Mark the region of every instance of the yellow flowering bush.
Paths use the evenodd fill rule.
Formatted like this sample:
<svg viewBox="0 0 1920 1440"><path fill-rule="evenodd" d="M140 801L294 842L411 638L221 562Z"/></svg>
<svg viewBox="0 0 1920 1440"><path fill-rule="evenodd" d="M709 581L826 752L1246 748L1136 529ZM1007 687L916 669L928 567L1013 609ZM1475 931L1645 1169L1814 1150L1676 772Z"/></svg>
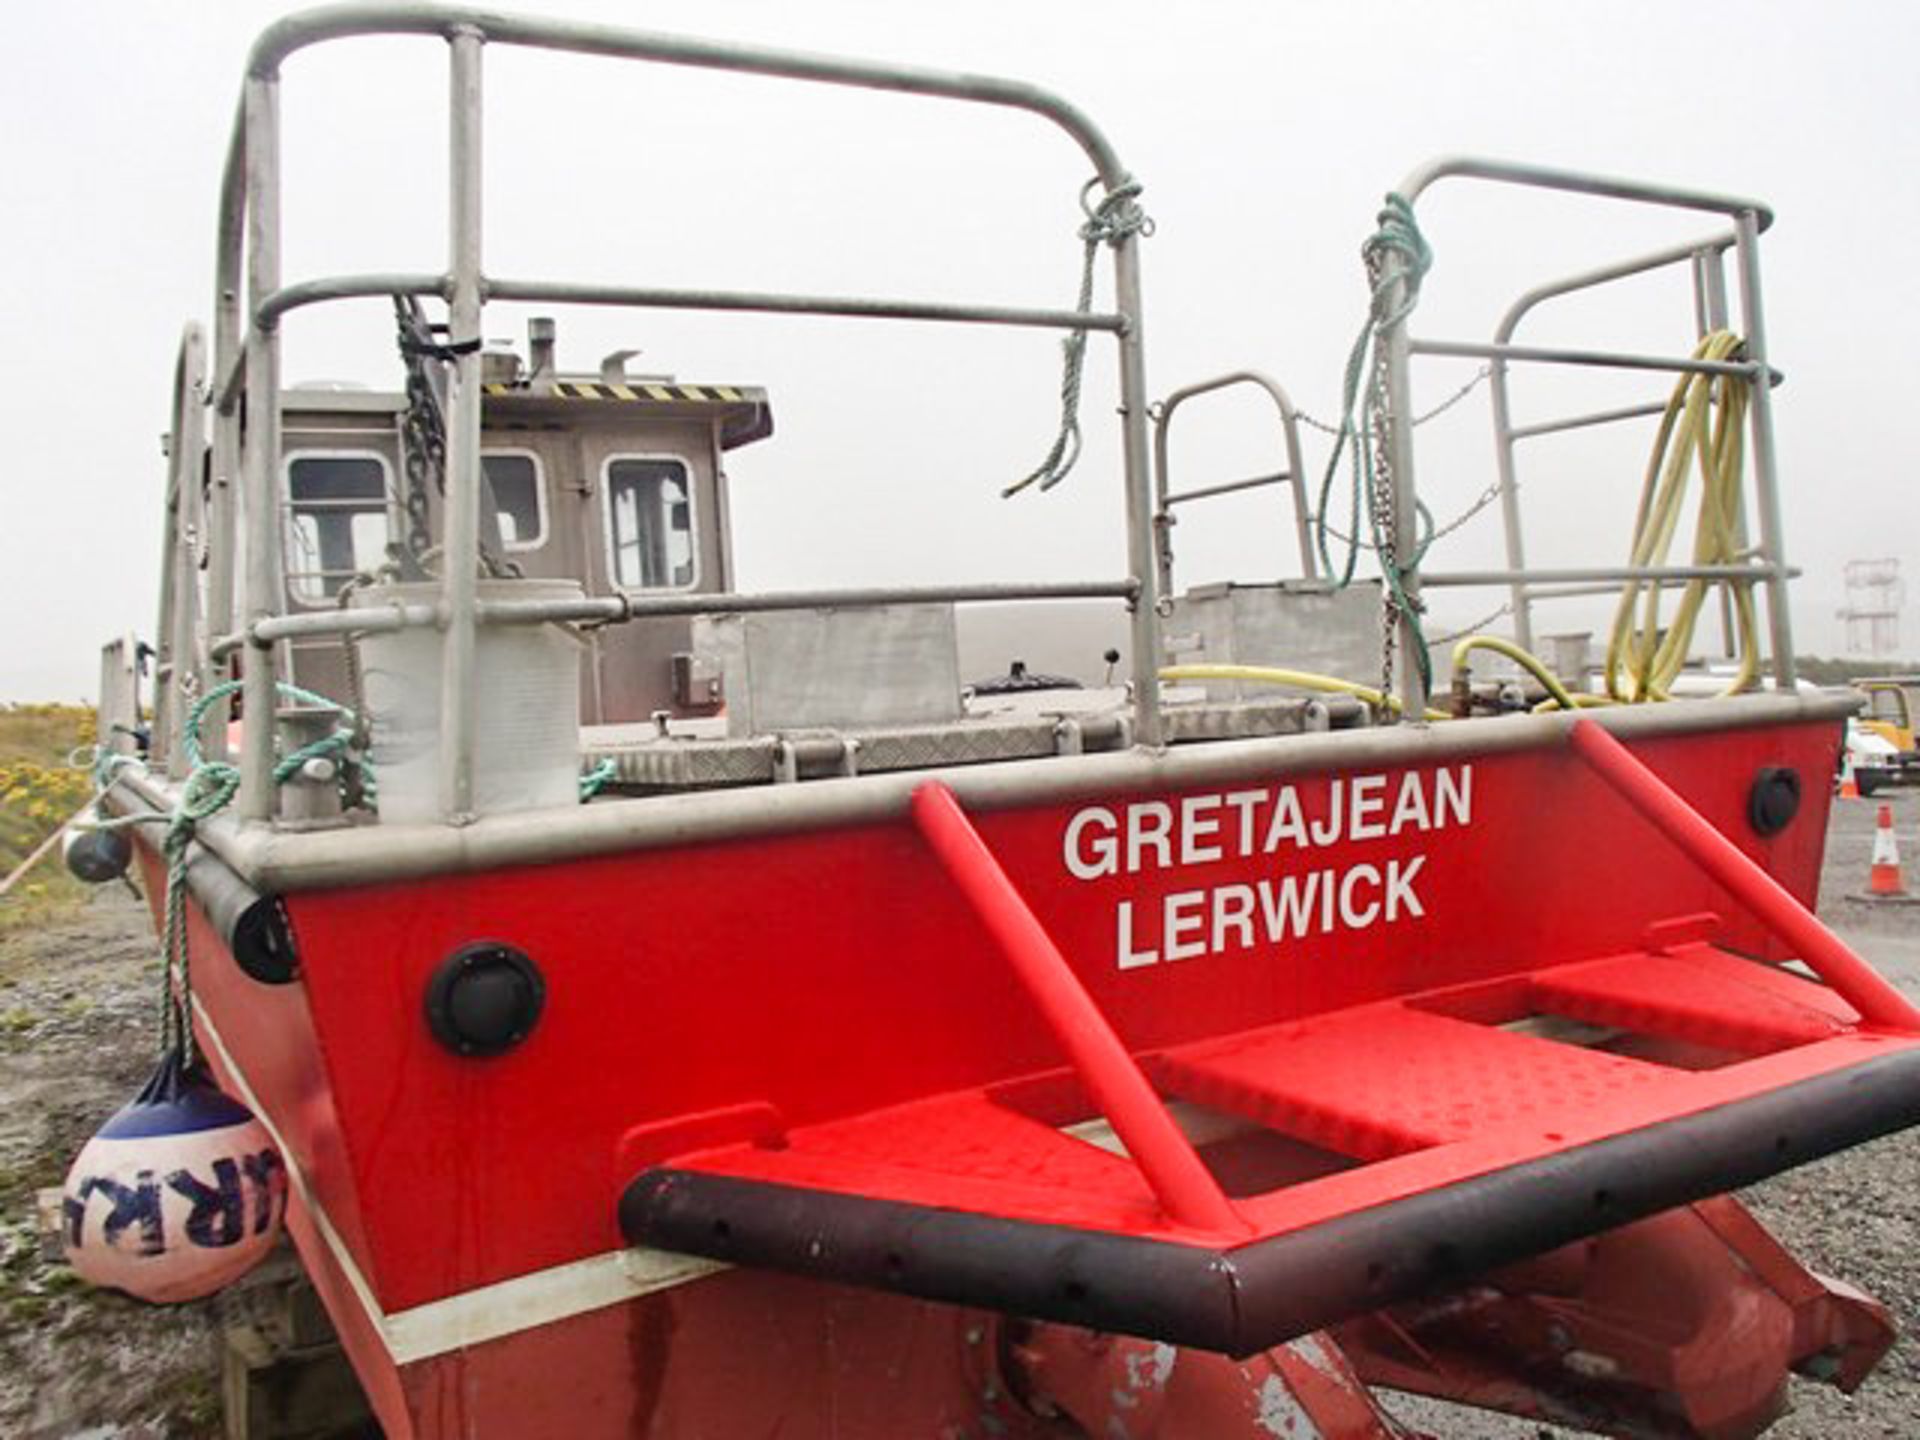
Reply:
<svg viewBox="0 0 1920 1440"><path fill-rule="evenodd" d="M92 745L96 734L95 714L91 707L55 704L0 705L0 877L8 873L84 804L93 791L89 770L69 764L69 755ZM16 887L14 897L24 896L27 884L44 882L43 894L57 888L64 875L55 860Z"/></svg>

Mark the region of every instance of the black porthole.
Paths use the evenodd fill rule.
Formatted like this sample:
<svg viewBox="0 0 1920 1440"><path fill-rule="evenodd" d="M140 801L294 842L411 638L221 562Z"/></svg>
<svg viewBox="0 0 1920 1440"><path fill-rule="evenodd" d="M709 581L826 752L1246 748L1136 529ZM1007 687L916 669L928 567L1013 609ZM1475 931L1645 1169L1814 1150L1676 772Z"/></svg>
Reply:
<svg viewBox="0 0 1920 1440"><path fill-rule="evenodd" d="M1767 766L1758 770L1749 792L1748 817L1753 830L1762 837L1770 837L1782 831L1796 816L1802 800L1802 785L1798 771L1787 767Z"/></svg>
<svg viewBox="0 0 1920 1440"><path fill-rule="evenodd" d="M537 968L525 953L501 942L477 942L455 951L436 969L425 994L426 1018L431 1032L442 1045L461 1056L484 1057L501 1054L522 1042L535 1026L544 1004L544 982Z"/></svg>
<svg viewBox="0 0 1920 1440"><path fill-rule="evenodd" d="M262 984L279 985L290 983L298 975L298 957L290 918L282 901L276 897L262 897L246 907L234 922L230 948L240 969L252 979Z"/></svg>

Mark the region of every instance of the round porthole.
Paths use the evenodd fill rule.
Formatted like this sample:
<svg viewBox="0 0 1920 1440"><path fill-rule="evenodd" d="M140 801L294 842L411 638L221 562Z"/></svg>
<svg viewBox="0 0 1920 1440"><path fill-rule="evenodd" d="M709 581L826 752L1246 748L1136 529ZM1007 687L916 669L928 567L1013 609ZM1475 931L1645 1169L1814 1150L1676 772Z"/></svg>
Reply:
<svg viewBox="0 0 1920 1440"><path fill-rule="evenodd" d="M1762 767L1756 775L1749 792L1748 818L1754 831L1765 838L1782 832L1796 816L1802 800L1802 786L1798 771L1785 767Z"/></svg>
<svg viewBox="0 0 1920 1440"><path fill-rule="evenodd" d="M544 981L528 955L501 942L478 942L458 949L439 966L428 985L425 1000L426 1019L432 1033L443 1046L464 1057L497 1056L522 1042L535 1026L544 1004Z"/></svg>

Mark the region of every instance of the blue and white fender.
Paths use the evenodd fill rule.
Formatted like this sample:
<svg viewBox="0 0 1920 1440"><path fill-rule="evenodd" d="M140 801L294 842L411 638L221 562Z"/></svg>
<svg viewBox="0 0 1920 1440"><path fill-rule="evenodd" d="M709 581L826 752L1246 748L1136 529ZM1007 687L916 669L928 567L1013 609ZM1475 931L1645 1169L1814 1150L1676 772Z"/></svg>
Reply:
<svg viewBox="0 0 1920 1440"><path fill-rule="evenodd" d="M273 1249L284 1217L287 1183L285 1164L265 1128L247 1108L209 1084L201 1073L185 1071L177 1054L170 1051L137 1097L112 1116L82 1149L66 1177L63 1200L64 1239L70 1264L86 1280L159 1304L202 1298L233 1282Z"/></svg>

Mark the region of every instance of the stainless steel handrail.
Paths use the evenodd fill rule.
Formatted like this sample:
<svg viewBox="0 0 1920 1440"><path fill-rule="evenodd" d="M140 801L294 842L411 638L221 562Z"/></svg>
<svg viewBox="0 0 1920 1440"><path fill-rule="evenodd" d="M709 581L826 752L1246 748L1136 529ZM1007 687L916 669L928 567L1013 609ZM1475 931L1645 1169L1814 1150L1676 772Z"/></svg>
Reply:
<svg viewBox="0 0 1920 1440"><path fill-rule="evenodd" d="M270 26L254 45L221 188L215 374L220 390L217 419L230 447L238 431L238 375L250 396L279 394L278 317L302 304L374 293L442 293L449 299L454 340L475 337L488 296L1052 326L1112 332L1118 349L1129 558L1136 738L1150 748L1162 742L1156 678L1159 641L1137 235L1125 229L1110 243L1115 271L1115 310L1099 315L903 301L646 290L485 280L480 252L482 46L505 44L931 96L1029 111L1062 129L1080 148L1109 192L1132 183L1111 144L1080 110L1039 87L996 78L873 63L596 25L513 17L464 7L343 5L290 16ZM322 42L367 35L437 35L451 46L450 262L445 276L332 277L284 286L280 274L278 114L279 66L294 52ZM478 610L471 566L448 565L443 582L446 634L442 714L442 809L449 822L470 819L472 648ZM277 532L278 406L259 405L246 430L246 632L284 611ZM447 552L469 554L478 516L478 356L458 358L448 430ZM272 726L246 726L239 815L257 821L272 814ZM248 714L272 716L275 666L264 656L245 670ZM244 246L246 298L239 304ZM403 282L376 292L378 280Z"/></svg>
<svg viewBox="0 0 1920 1440"><path fill-rule="evenodd" d="M1761 231L1771 226L1774 217L1769 207L1754 199L1630 179L1480 157L1458 155L1437 157L1414 169L1403 181L1398 191L1412 203L1434 184L1445 178L1466 178L1654 205L1659 207L1701 210L1736 217L1749 211L1756 215Z"/></svg>
<svg viewBox="0 0 1920 1440"><path fill-rule="evenodd" d="M518 280L484 277L481 288L487 300L519 300L629 307L816 315L830 317L973 323L1120 333L1131 321L1117 313L937 302L871 297L806 295L772 292L702 290ZM395 272L323 277L286 285L267 298L254 317L256 325L271 330L284 315L300 308L341 299L411 295L447 297L452 285L449 276Z"/></svg>
<svg viewBox="0 0 1920 1440"><path fill-rule="evenodd" d="M1726 361L1553 347L1522 346L1510 344L1413 338L1408 341L1409 354L1451 358L1469 358L1496 361L1520 361L1595 367L1755 378L1766 372L1752 362Z"/></svg>
<svg viewBox="0 0 1920 1440"><path fill-rule="evenodd" d="M1775 678L1782 687L1793 684L1795 668L1784 584L1791 574L1782 547L1769 391L1779 378L1768 362L1759 296L1758 235L1773 222L1770 208L1749 198L1474 157L1442 157L1411 171L1398 190L1411 204L1442 178L1463 178L1725 215L1733 219L1733 232L1640 256L1531 289L1511 306L1490 343L1416 339L1409 335L1404 314L1382 337L1389 394L1385 434L1394 484L1394 550L1399 555L1417 553L1408 361L1416 354L1488 360L1508 569L1423 576L1415 565L1402 585L1416 607L1422 584L1509 584L1518 641L1532 645L1529 578L1551 584L1582 580L1698 578L1762 580L1766 583ZM1507 366L1520 361L1763 378L1752 387L1751 436L1761 523L1759 563L1749 566L1669 566L1545 572L1527 569L1520 529ZM1737 254L1747 359L1737 363L1512 344L1518 321L1544 300L1686 261L1694 266L1697 323L1702 330L1725 323L1725 287L1712 285L1719 256L1730 248ZM1401 619L1402 659L1398 688L1407 713L1421 714L1428 697L1428 683L1412 660L1415 616ZM1389 308L1404 312L1405 261L1389 251L1381 275ZM1532 428L1540 434L1649 413L1637 405Z"/></svg>
<svg viewBox="0 0 1920 1440"><path fill-rule="evenodd" d="M1268 485L1290 483L1293 491L1296 530L1304 576L1310 580L1318 576L1311 534L1311 515L1305 483L1296 412L1286 391L1270 377L1258 371L1240 370L1173 390L1157 407L1154 422L1155 546L1161 595L1173 594L1171 531L1173 520L1171 508L1176 504ZM1279 414L1287 460L1286 469L1272 475L1258 476L1177 493L1171 492L1168 434L1173 416L1186 400L1242 384L1251 385L1269 395Z"/></svg>
<svg viewBox="0 0 1920 1440"><path fill-rule="evenodd" d="M1494 330L1496 343L1509 344L1520 322L1538 306L1550 300L1686 262L1694 266L1697 333L1709 329L1700 261L1704 253L1717 255L1736 241L1733 232L1723 232L1703 239L1658 250L1547 282L1522 293L1509 307ZM1504 358L1490 364L1490 391L1506 554L1510 569L1526 571L1524 537L1518 495L1516 439L1663 412L1664 401L1581 417L1581 424L1562 423L1516 429L1512 424L1508 367ZM1511 585L1509 602L1514 618L1516 639L1523 648L1532 649L1532 601L1538 594L1523 577ZM1723 321L1723 307L1715 314Z"/></svg>
<svg viewBox="0 0 1920 1440"><path fill-rule="evenodd" d="M507 625L561 623L615 624L648 617L752 613L780 610L845 608L888 604L983 603L1042 600L1119 599L1133 602L1139 589L1131 579L1106 581L998 582L938 586L845 588L759 592L714 592L537 600L476 600L479 623ZM221 658L247 645L265 648L283 640L370 633L443 626L447 617L439 603L376 602L347 609L328 609L264 618L245 631L221 635L211 649Z"/></svg>
<svg viewBox="0 0 1920 1440"><path fill-rule="evenodd" d="M1680 263L1690 264L1697 333L1724 328L1729 324L1723 258L1730 248L1741 257L1751 373L1766 375L1766 383L1752 387L1757 398L1782 381L1779 372L1764 364L1764 331L1757 351L1751 339L1758 317L1757 235L1764 227L1759 206L1736 218L1735 229L1551 282L1524 293L1508 309L1495 331L1496 342L1507 346L1522 320L1547 301ZM1662 412L1662 402L1520 427L1512 426L1507 368L1503 358L1492 365L1493 418L1509 567L1522 574L1512 582L1510 597L1517 639L1524 647L1532 644L1532 600L1549 597L1532 584L1527 573L1517 494L1517 440ZM1781 542L1768 396L1765 413L1754 415L1755 483L1763 514L1762 562L1744 578L1765 582L1776 683L1789 685L1796 670L1790 630L1786 583L1796 572L1786 563ZM1745 495L1734 523L1742 544L1746 537ZM1732 628L1730 597L1722 594L1722 624L1730 636ZM1750 287L1753 305L1747 305L1745 293Z"/></svg>

